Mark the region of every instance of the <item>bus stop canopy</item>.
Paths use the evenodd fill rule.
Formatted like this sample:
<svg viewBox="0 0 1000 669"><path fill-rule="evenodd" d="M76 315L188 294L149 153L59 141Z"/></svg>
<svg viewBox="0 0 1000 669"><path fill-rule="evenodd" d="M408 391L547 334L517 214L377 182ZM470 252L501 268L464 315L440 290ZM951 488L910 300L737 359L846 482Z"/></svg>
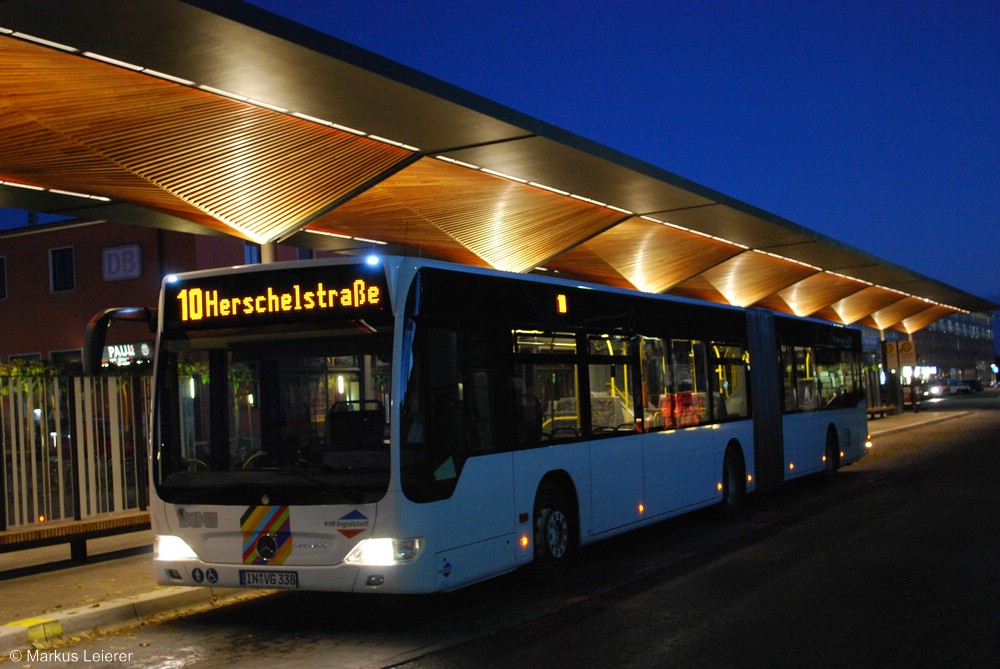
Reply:
<svg viewBox="0 0 1000 669"><path fill-rule="evenodd" d="M220 0L6 0L0 3L0 205L96 220L232 235L262 244L279 243L351 253L404 253L517 272L534 272L742 306L760 306L786 313L913 332L957 311L991 311L996 305L650 165L321 33L243 3Z"/></svg>

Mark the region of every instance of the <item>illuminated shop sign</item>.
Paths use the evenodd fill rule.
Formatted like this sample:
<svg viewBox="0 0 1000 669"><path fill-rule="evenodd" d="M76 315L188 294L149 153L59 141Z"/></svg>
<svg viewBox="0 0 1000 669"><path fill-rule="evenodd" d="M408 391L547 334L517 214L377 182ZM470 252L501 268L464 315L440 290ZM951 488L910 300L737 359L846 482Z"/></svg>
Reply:
<svg viewBox="0 0 1000 669"><path fill-rule="evenodd" d="M104 347L102 359L102 367L128 367L137 364L150 362L152 358L152 342L140 342L124 344L110 345Z"/></svg>
<svg viewBox="0 0 1000 669"><path fill-rule="evenodd" d="M272 323L281 323L321 319L364 319L388 313L388 298L384 274L364 271L356 267L343 268L314 268L309 272L291 270L240 274L179 281L168 285L164 303L168 326L184 329Z"/></svg>

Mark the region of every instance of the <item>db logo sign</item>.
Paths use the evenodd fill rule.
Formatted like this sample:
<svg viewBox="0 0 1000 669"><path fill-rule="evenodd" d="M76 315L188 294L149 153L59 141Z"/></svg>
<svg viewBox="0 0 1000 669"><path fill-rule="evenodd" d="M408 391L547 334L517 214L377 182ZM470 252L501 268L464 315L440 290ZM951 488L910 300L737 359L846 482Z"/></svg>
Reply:
<svg viewBox="0 0 1000 669"><path fill-rule="evenodd" d="M108 248L103 249L103 277L105 281L113 281L137 278L141 276L141 261L140 248L138 244Z"/></svg>

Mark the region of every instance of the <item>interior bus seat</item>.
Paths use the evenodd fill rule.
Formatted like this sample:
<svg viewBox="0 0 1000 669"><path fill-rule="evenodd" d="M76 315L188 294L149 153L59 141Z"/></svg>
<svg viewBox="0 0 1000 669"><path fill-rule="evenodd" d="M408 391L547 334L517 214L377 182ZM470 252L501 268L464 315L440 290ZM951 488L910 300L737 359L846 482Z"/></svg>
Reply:
<svg viewBox="0 0 1000 669"><path fill-rule="evenodd" d="M327 411L326 422L327 439L331 450L340 451L377 451L385 448L385 416L382 404L376 400L366 400L362 401L338 401Z"/></svg>

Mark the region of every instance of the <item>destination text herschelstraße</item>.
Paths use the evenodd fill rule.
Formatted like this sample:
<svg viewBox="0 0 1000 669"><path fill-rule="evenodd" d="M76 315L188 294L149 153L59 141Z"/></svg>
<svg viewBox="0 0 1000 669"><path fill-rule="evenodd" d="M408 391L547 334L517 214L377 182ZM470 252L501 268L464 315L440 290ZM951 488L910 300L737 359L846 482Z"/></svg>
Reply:
<svg viewBox="0 0 1000 669"><path fill-rule="evenodd" d="M240 316L271 314L296 311L328 310L335 308L356 309L370 305L378 305L382 298L380 286L369 285L362 279L356 279L350 287L340 289L327 287L320 281L311 289L305 290L297 283L287 292L277 292L269 285L265 293L232 297L220 296L218 290L207 290L199 288L186 288L178 292L177 297L180 309L180 320L184 322Z"/></svg>

